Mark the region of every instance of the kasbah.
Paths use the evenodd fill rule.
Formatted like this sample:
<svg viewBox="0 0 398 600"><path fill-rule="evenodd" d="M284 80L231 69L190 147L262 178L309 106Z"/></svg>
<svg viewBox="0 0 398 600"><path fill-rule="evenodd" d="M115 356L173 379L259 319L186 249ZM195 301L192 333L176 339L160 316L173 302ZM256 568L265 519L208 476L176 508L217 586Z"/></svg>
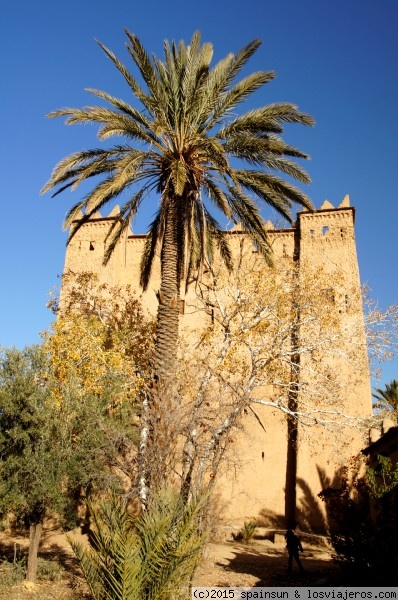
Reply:
<svg viewBox="0 0 398 600"><path fill-rule="evenodd" d="M324 534L327 525L324 506L317 494L328 485L338 485L338 472L364 445L363 437L356 428L330 428L315 424L311 427L299 424L297 428L297 443L292 445L286 418L282 418L281 412L268 406L257 406L255 417L250 410L242 416L243 424L235 438L233 453L236 463L229 459L229 467L218 479L216 493L219 516L226 529L239 528L245 520L253 519L267 527L279 529L295 520L302 530ZM336 343L346 346L336 348L326 356L317 354L318 365L323 362L334 375L342 392L338 411L351 417L369 418L371 414L371 393L359 273L354 230L355 208L350 205L349 196L345 196L337 208L326 199L319 210L299 212L294 227L277 230L269 221L265 224L273 250L275 265L283 265L284 273L295 270L302 281L306 281L308 267L321 270L328 281L326 292L336 300L336 313L342 328L355 322L357 326L355 340L349 335ZM145 234L127 233L124 240L120 241L107 265L103 266L104 242L111 223L118 217L118 206L106 218L96 212L73 236L66 250L64 273L95 272L100 282L113 286L129 285L140 296L144 308L155 316L157 308L156 291L159 287L160 269L155 269L147 292L143 294L139 287L139 270L141 253L145 240ZM181 302L180 328L186 327L193 331L204 326L204 315L186 308L194 304L195 286L190 286ZM246 255L249 260L259 260L253 245L238 225L228 232L233 250L237 253L245 246L252 249ZM355 353L356 361L355 381L349 364L342 357ZM269 268L264 264L264 277ZM319 401L327 404L327 397ZM61 295L67 294L67 289L63 289Z"/></svg>

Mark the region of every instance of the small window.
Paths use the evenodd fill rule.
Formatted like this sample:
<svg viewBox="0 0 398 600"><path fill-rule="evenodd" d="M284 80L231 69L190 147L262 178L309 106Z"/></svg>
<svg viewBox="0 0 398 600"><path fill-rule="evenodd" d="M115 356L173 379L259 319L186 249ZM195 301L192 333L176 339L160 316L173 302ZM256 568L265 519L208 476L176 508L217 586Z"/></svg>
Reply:
<svg viewBox="0 0 398 600"><path fill-rule="evenodd" d="M327 288L323 290L323 294L326 300L329 302L334 304L335 302L335 293L333 289L334 288Z"/></svg>
<svg viewBox="0 0 398 600"><path fill-rule="evenodd" d="M323 226L322 229L322 235L324 236L328 233L329 229L329 227L327 226Z"/></svg>
<svg viewBox="0 0 398 600"><path fill-rule="evenodd" d="M94 242L90 241L89 245L89 249L90 251L94 251Z"/></svg>
<svg viewBox="0 0 398 600"><path fill-rule="evenodd" d="M182 314L182 316L185 312L185 300L181 299L179 301L179 314Z"/></svg>
<svg viewBox="0 0 398 600"><path fill-rule="evenodd" d="M310 233L310 237L313 238L314 238L315 234L315 230L311 229L309 233Z"/></svg>

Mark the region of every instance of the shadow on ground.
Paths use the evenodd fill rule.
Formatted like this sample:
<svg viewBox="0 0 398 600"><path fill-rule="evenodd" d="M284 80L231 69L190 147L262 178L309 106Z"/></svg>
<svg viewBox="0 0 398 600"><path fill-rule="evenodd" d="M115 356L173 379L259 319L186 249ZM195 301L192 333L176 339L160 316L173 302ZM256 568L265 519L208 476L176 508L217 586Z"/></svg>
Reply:
<svg viewBox="0 0 398 600"><path fill-rule="evenodd" d="M321 557L319 552L308 550L301 555L302 562L305 569L304 573L299 572L297 565L293 564L293 570L290 575L287 571L287 556L284 551L267 549L265 553L263 548L256 547L234 551L234 556L228 560L227 564L219 564L226 572L243 573L256 577L254 587L281 587L290 586L294 587L305 586L315 587L320 586L335 586L342 583L341 572L329 556Z"/></svg>
<svg viewBox="0 0 398 600"><path fill-rule="evenodd" d="M77 560L69 549L65 547L65 542L58 543L51 540L51 536L44 536L39 551L39 558L46 560L50 560L58 562L64 568L66 572L73 576L81 576L81 572ZM27 539L18 536L8 539L3 536L1 540L0 551L0 560L5 560L11 563L19 561L23 559L27 560L28 552Z"/></svg>

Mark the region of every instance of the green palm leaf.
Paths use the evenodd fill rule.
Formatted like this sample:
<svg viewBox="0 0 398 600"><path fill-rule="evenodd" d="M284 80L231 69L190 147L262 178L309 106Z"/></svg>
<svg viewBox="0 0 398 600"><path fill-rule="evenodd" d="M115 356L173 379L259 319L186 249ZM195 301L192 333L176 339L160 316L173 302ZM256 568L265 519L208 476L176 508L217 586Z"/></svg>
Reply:
<svg viewBox="0 0 398 600"><path fill-rule="evenodd" d="M71 538L70 542L95 600L170 600L180 597L181 591L187 585L197 565L206 538L199 530L199 518L207 500L207 496L200 497L187 504L179 497L169 491L164 491L153 498L147 510L137 517L129 515L121 499L115 496L98 504L89 503L93 524L91 548L85 548Z"/></svg>
<svg viewBox="0 0 398 600"><path fill-rule="evenodd" d="M376 403L374 403L374 408L380 411L396 412L398 417L398 381L395 379L385 385L385 389L375 388L375 393L372 393L372 396L376 399Z"/></svg>

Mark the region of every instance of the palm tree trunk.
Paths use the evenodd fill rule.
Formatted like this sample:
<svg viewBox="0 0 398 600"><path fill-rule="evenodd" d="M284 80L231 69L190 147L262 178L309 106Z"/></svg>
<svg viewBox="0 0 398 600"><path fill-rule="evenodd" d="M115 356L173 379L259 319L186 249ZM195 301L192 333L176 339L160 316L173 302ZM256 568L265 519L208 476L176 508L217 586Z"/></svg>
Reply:
<svg viewBox="0 0 398 600"><path fill-rule="evenodd" d="M174 382L177 368L177 355L179 328L179 304L180 300L178 270L177 235L177 223L175 202L171 201L166 220L164 238L161 259L161 285L159 293L159 300L157 317L155 358L156 362L156 374L160 388L165 391Z"/></svg>
<svg viewBox="0 0 398 600"><path fill-rule="evenodd" d="M152 495L156 490L165 485L174 471L176 438L179 432L179 421L177 413L177 394L176 383L179 324L179 278L178 267L176 202L170 199L168 213L166 219L161 259L161 284L158 296L159 301L157 319L155 353L155 383L148 397L148 404L143 407L146 411L141 440L140 473L140 495L142 506L146 505L148 494Z"/></svg>

